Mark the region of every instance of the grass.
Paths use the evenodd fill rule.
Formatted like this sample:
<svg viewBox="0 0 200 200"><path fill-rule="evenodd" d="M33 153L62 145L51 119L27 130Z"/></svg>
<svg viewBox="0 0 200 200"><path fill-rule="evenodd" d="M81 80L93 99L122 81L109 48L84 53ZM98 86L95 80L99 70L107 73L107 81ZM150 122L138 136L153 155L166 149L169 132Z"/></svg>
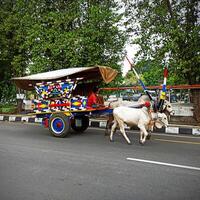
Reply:
<svg viewBox="0 0 200 200"><path fill-rule="evenodd" d="M15 113L16 113L17 109L17 106L13 104L0 104L0 113L10 114Z"/></svg>

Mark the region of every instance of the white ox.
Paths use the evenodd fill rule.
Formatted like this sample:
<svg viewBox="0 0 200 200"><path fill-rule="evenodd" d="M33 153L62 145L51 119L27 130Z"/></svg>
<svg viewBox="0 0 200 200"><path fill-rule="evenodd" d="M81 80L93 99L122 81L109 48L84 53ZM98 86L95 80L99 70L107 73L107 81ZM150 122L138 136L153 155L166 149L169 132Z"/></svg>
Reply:
<svg viewBox="0 0 200 200"><path fill-rule="evenodd" d="M145 107L139 109L137 108L133 108L121 106L116 108L113 111L114 123L111 129L110 137L110 141L113 141L113 135L116 130L117 127L119 126L121 132L128 144L131 144L131 142L127 136L125 132L125 124L131 127L132 126L137 125L137 126L140 130L140 144L144 144L148 135L147 131L152 121L154 121L155 126L158 128L162 128L163 126L167 126L168 124L167 116L163 113L157 113L149 112L149 109Z"/></svg>
<svg viewBox="0 0 200 200"><path fill-rule="evenodd" d="M137 102L127 101L114 101L109 103L108 106L109 106L114 109L115 108L121 106L129 107L134 106L132 107L137 106L143 104L147 101L151 102L150 101L150 99L148 95L142 95L138 100ZM163 106L163 110L162 112L166 114L169 120L171 114L172 116L174 113L174 111L170 102L166 100L165 99ZM109 131L108 131L111 127L113 120L114 120L113 115L109 115L109 118L108 118L105 131L105 135L109 135L108 134ZM151 131L153 131L154 126L152 124ZM150 139L150 134L149 137Z"/></svg>

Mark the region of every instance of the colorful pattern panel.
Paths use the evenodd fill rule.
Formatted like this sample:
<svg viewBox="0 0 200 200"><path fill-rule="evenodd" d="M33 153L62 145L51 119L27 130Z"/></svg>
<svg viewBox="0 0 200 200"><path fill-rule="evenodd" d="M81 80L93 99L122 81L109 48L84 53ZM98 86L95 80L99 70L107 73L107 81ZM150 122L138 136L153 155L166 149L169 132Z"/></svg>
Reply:
<svg viewBox="0 0 200 200"><path fill-rule="evenodd" d="M41 100L43 101L37 100L33 100L32 103L32 108L34 112L50 112L48 105L49 104L48 101Z"/></svg>
<svg viewBox="0 0 200 200"><path fill-rule="evenodd" d="M35 87L36 91L40 98L45 99L50 99L63 98L67 99L71 97L72 90L74 90L76 86L75 80L68 79L68 80L63 81L49 82L37 83Z"/></svg>
<svg viewBox="0 0 200 200"><path fill-rule="evenodd" d="M71 101L67 99L68 100L33 100L32 103L32 107L33 111L37 113L46 112L52 112L63 111L67 111L74 110L72 111L81 110L86 110L87 108L87 98L82 96L78 97L73 97L71 100Z"/></svg>
<svg viewBox="0 0 200 200"><path fill-rule="evenodd" d="M71 104L69 100L53 100L55 101L50 101L49 107L51 111L68 111L70 110L70 106Z"/></svg>
<svg viewBox="0 0 200 200"><path fill-rule="evenodd" d="M71 100L71 110L85 110L87 107L87 98L82 96L78 97L73 97Z"/></svg>
<svg viewBox="0 0 200 200"><path fill-rule="evenodd" d="M37 113L43 112L47 112L64 111L68 111L70 110L70 106L71 104L69 100L33 100L32 105L33 111Z"/></svg>

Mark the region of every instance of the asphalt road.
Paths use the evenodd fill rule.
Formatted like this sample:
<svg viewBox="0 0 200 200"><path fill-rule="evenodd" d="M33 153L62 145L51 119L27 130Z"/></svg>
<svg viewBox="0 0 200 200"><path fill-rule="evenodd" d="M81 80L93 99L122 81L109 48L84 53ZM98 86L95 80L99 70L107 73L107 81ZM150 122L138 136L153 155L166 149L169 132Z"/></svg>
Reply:
<svg viewBox="0 0 200 200"><path fill-rule="evenodd" d="M200 137L176 136L169 136L161 134L153 135L152 139L142 146L138 142L139 137L138 133L128 133L133 144L127 145L121 135L117 134L114 136L115 142L111 143L101 129L90 128L85 133L81 134L72 133L71 137L61 139L50 136L48 130L39 125L3 122L0 122L0 199L3 200L133 200L166 200L195 200L200 199Z"/></svg>

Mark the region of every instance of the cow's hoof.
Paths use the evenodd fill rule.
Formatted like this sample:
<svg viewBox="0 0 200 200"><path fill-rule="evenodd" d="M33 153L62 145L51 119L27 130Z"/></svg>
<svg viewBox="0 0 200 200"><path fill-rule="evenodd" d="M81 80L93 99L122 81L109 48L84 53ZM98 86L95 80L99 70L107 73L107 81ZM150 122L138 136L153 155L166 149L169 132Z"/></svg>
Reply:
<svg viewBox="0 0 200 200"><path fill-rule="evenodd" d="M148 140L152 139L151 138L151 134L148 134L146 138Z"/></svg>
<svg viewBox="0 0 200 200"><path fill-rule="evenodd" d="M128 142L128 145L132 145L131 141L129 144Z"/></svg>
<svg viewBox="0 0 200 200"><path fill-rule="evenodd" d="M144 144L140 139L139 142L141 145L145 145Z"/></svg>
<svg viewBox="0 0 200 200"><path fill-rule="evenodd" d="M112 139L110 139L110 142L114 142L114 140Z"/></svg>

